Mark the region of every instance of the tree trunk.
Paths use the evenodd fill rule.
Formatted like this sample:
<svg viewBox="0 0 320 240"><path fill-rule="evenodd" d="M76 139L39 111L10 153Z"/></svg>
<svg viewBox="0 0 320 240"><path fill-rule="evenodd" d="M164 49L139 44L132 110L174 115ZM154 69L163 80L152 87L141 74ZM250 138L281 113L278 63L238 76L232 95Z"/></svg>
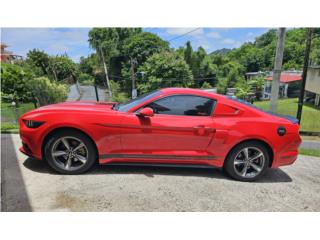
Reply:
<svg viewBox="0 0 320 240"><path fill-rule="evenodd" d="M99 45L100 53L103 64L104 69L106 78L107 84L108 89L109 97L112 97L112 92L109 79L108 74L107 66L105 60L101 45Z"/></svg>

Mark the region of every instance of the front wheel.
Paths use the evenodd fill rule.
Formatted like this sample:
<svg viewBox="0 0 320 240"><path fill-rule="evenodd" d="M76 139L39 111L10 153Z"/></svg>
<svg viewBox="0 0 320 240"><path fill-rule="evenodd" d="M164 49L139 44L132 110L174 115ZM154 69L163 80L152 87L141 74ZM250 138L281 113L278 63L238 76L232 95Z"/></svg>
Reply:
<svg viewBox="0 0 320 240"><path fill-rule="evenodd" d="M228 175L237 180L244 181L252 181L256 180L262 176L265 172L269 165L270 159L269 153L266 147L262 143L254 141L249 141L240 144L233 148L229 154L226 160L224 165L224 169Z"/></svg>
<svg viewBox="0 0 320 240"><path fill-rule="evenodd" d="M90 169L94 163L97 155L94 145L90 139L84 134L80 132L72 130L67 130L63 131L60 131L52 135L45 145L45 157L50 167L60 173L65 174L79 174L84 172Z"/></svg>

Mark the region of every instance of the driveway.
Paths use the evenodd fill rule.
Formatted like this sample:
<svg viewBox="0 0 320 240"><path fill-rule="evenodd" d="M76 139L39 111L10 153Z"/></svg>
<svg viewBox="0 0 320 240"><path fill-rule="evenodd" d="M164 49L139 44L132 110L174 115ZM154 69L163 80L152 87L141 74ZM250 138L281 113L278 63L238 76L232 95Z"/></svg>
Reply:
<svg viewBox="0 0 320 240"><path fill-rule="evenodd" d="M94 86L79 86L80 94L77 88L76 84L74 84L70 86L70 90L68 96L67 101L89 100L91 100L96 101L96 97L95 90ZM106 101L106 97L105 90L103 89L98 87L98 93L99 101Z"/></svg>
<svg viewBox="0 0 320 240"><path fill-rule="evenodd" d="M96 97L95 90L94 86L80 86L81 96L80 100L92 100L96 101ZM98 93L99 101L105 101L105 90L100 88L98 88Z"/></svg>
<svg viewBox="0 0 320 240"><path fill-rule="evenodd" d="M44 162L31 159L18 152L20 144L19 135L2 134L2 163L2 211L9 211L320 211L320 158L305 156L300 156L294 165L277 169L269 170L260 181L252 183L237 182L226 177L219 169L162 168L148 167L109 166L98 166L86 174L76 176L60 175L48 169Z"/></svg>
<svg viewBox="0 0 320 240"><path fill-rule="evenodd" d="M70 88L68 96L67 101L76 101L80 99L80 94L79 92L76 84L72 84L71 86L70 84Z"/></svg>

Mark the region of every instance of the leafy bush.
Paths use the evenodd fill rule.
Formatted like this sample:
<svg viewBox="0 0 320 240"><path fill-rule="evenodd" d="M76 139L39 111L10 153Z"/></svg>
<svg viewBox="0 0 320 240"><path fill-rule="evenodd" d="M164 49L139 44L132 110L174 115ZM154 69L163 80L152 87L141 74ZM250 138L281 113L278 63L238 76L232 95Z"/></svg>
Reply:
<svg viewBox="0 0 320 240"><path fill-rule="evenodd" d="M3 132L14 129L18 129L19 128L18 124L8 123L1 123L1 131L5 131Z"/></svg>
<svg viewBox="0 0 320 240"><path fill-rule="evenodd" d="M204 82L201 87L203 89L209 89L213 87L209 84L211 83L205 82Z"/></svg>
<svg viewBox="0 0 320 240"><path fill-rule="evenodd" d="M67 85L63 84L60 84L56 82L50 82L49 78L43 77L38 77L40 78L36 78L31 81L31 90L34 96L40 105L41 106L65 101L68 95L68 89Z"/></svg>
<svg viewBox="0 0 320 240"><path fill-rule="evenodd" d="M119 83L112 80L110 80L110 84L112 92L112 96L111 101L118 102L125 102L129 100L129 98L127 94L128 93L122 92L121 93L120 85Z"/></svg>
<svg viewBox="0 0 320 240"><path fill-rule="evenodd" d="M80 73L78 77L78 82L82 85L91 85L93 86L95 82L95 80L91 75L84 73Z"/></svg>
<svg viewBox="0 0 320 240"><path fill-rule="evenodd" d="M226 94L228 85L228 83L227 79L221 79L218 81L217 88L217 92L220 94Z"/></svg>
<svg viewBox="0 0 320 240"><path fill-rule="evenodd" d="M14 101L18 104L24 101L30 101L31 97L32 97L29 86L31 81L34 75L29 71L17 65L1 63L1 97L4 102L10 102Z"/></svg>
<svg viewBox="0 0 320 240"><path fill-rule="evenodd" d="M244 80L239 82L236 85L236 90L237 88L236 95L237 97L241 99L247 100L248 96L252 93L251 86Z"/></svg>
<svg viewBox="0 0 320 240"><path fill-rule="evenodd" d="M265 82L264 78L262 77L256 77L252 79L253 80L248 81L248 83L251 87L252 91L254 92L257 99L258 100L260 100L262 96L264 86Z"/></svg>

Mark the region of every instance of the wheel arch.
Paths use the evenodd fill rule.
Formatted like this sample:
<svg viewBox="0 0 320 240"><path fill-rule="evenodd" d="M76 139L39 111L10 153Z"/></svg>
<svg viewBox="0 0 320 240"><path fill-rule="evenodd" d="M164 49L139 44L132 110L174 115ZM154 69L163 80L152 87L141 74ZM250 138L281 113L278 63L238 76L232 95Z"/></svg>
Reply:
<svg viewBox="0 0 320 240"><path fill-rule="evenodd" d="M252 142L252 141L261 143L262 144L265 146L269 154L270 158L269 167L271 167L273 163L274 159L274 153L271 146L270 145L270 144L265 141L261 139L255 138L249 138L251 139L246 139L236 143L236 144L232 146L230 150L229 150L227 155L225 159L227 159L229 156L231 152L234 148L240 144L244 143L245 142Z"/></svg>
<svg viewBox="0 0 320 240"><path fill-rule="evenodd" d="M71 130L79 132L87 136L88 138L93 144L95 148L97 155L97 160L99 157L99 151L97 146L95 142L91 136L87 133L80 129L75 127L56 127L58 128L51 129L46 135L43 139L41 147L41 154L44 159L44 149L47 142L53 134L57 133L58 132L69 130Z"/></svg>

